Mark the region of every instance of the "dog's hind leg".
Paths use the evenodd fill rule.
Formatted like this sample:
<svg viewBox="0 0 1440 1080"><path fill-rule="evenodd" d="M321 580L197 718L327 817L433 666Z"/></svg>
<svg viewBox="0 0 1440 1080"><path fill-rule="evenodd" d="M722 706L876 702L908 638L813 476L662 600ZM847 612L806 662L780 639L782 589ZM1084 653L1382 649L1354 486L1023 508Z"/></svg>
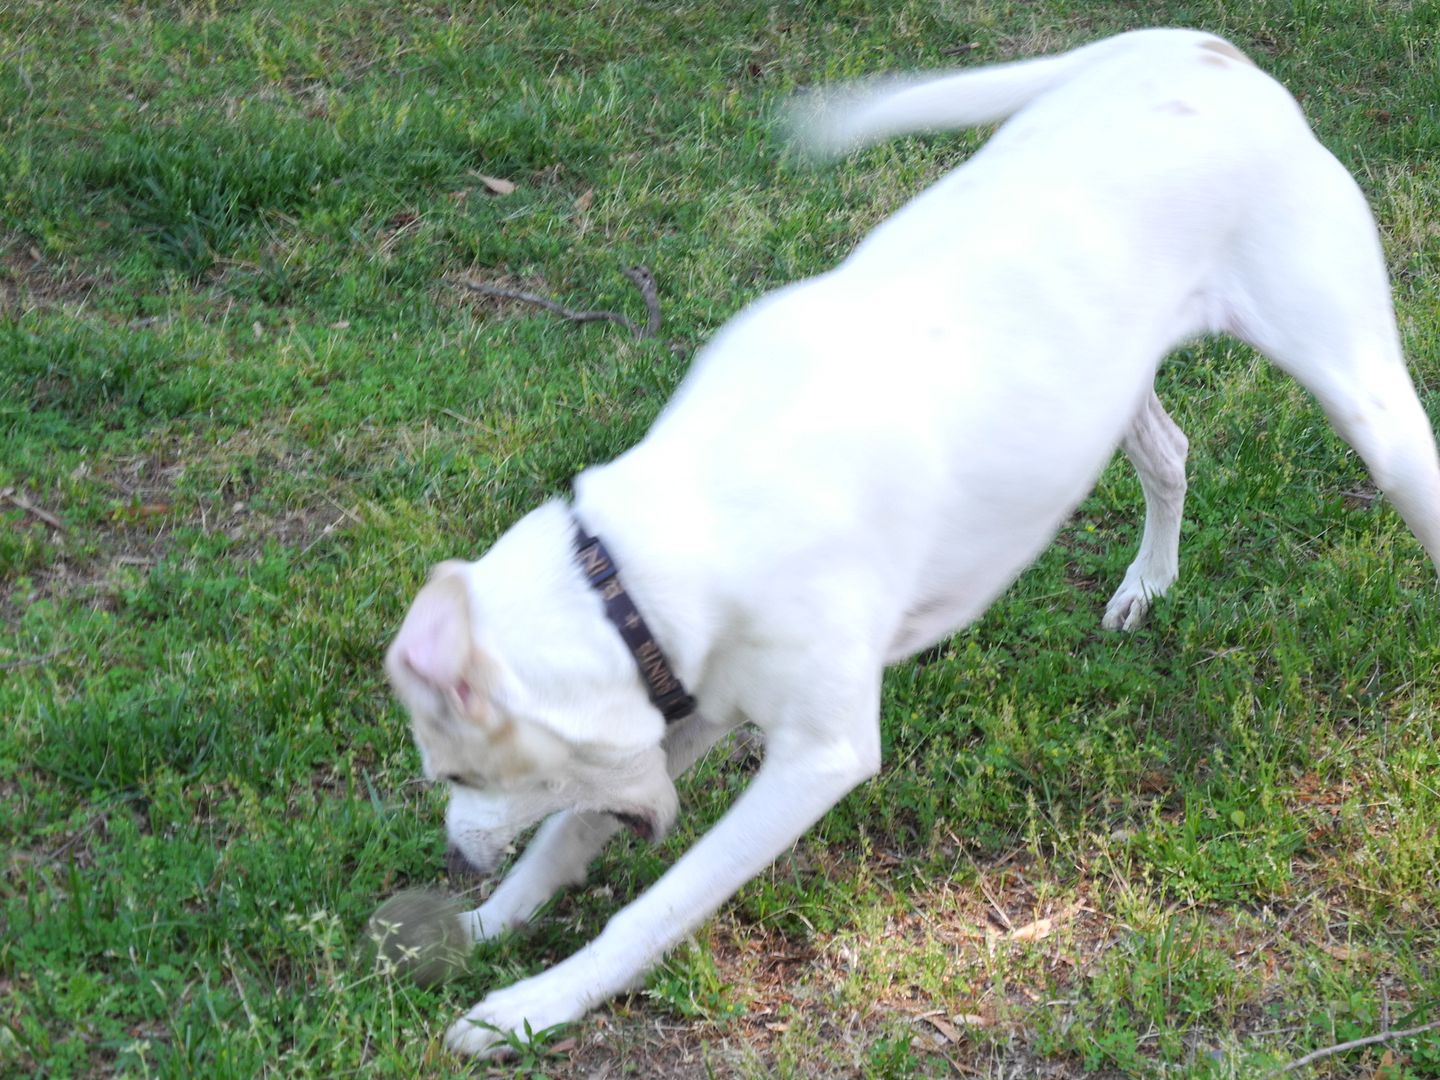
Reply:
<svg viewBox="0 0 1440 1080"><path fill-rule="evenodd" d="M1132 421L1121 448L1138 473L1145 500L1145 518L1141 545L1121 584L1108 603L1102 624L1107 629L1132 630L1142 623L1154 598L1163 594L1177 578L1179 537L1186 489L1185 464L1189 441L1165 410L1152 390Z"/></svg>
<svg viewBox="0 0 1440 1080"><path fill-rule="evenodd" d="M1312 391L1338 432L1361 455L1378 487L1387 495L1434 563L1440 569L1440 470L1434 433L1404 364L1381 247L1373 219L1358 187L1336 160L1316 144L1314 160L1295 163L1302 179L1261 209L1241 263L1232 329Z"/></svg>
<svg viewBox="0 0 1440 1080"><path fill-rule="evenodd" d="M612 813L568 811L559 812L545 821L493 894L479 908L459 916L471 942L490 939L527 923L537 910L560 890L584 882L591 862L623 825ZM695 713L675 726L666 736L667 769L673 778L684 772L729 729L710 723Z"/></svg>

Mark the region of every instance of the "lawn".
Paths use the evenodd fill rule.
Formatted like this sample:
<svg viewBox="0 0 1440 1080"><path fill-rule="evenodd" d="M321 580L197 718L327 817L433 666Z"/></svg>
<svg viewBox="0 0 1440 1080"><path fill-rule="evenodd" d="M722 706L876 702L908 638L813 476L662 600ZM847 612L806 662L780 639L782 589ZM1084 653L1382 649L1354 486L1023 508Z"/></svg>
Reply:
<svg viewBox="0 0 1440 1080"><path fill-rule="evenodd" d="M641 436L707 335L756 294L834 264L870 226L975 149L983 133L895 142L821 169L792 158L777 135L776 108L795 87L874 71L1003 61L1147 24L1191 24L1223 33L1293 89L1323 142L1357 175L1381 221L1407 353L1427 408L1440 415L1440 8L1433 0L1030 2L459 3L24 0L0 6L0 881L0 1076L441 1076L471 1073L439 1044L446 1023L490 989L542 969L586 941L729 804L755 764L745 743L715 751L682 787L683 823L659 849L623 839L528 933L479 948L457 982L424 990L357 961L355 941L373 907L403 886L444 884L442 796L427 786L379 658L431 563L480 553L510 521ZM882 710L887 764L632 994L483 1076L1263 1076L1317 1050L1440 1019L1440 626L1434 570L1307 395L1240 345L1222 339L1183 350L1161 372L1160 395L1192 440L1180 585L1134 635L1101 632L1099 615L1139 541L1140 487L1118 461L1037 565L974 627L887 678ZM1440 1031L1322 1056L1290 1076L1440 1077ZM664 324L652 339L467 291L473 280L645 318L625 268L653 270Z"/></svg>

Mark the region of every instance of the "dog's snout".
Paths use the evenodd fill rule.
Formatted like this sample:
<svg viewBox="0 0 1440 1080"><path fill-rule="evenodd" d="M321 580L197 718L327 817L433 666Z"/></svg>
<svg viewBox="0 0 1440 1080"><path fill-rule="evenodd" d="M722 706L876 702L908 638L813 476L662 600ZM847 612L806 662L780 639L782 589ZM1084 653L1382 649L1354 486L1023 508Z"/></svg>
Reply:
<svg viewBox="0 0 1440 1080"><path fill-rule="evenodd" d="M476 866L461 848L454 844L450 844L447 849L446 858L446 871L452 881L466 878L483 876L486 872L483 868Z"/></svg>
<svg viewBox="0 0 1440 1080"><path fill-rule="evenodd" d="M488 851L478 852L472 848L468 851L453 842L445 848L445 872L453 882L470 877L488 877L500 859L500 854Z"/></svg>

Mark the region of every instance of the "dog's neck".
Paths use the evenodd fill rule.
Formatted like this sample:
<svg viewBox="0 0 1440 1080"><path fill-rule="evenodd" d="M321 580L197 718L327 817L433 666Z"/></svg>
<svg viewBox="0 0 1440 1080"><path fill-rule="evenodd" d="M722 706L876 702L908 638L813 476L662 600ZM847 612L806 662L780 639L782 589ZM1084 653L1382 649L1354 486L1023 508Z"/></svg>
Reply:
<svg viewBox="0 0 1440 1080"><path fill-rule="evenodd" d="M673 671L663 649L626 589L618 566L602 539L589 533L577 517L574 521L574 539L576 560L589 585L601 597L606 617L629 649L646 688L651 704L662 714L668 726L695 712L696 702Z"/></svg>
<svg viewBox="0 0 1440 1080"><path fill-rule="evenodd" d="M657 745L665 730L664 719L651 703L634 657L606 615L601 597L589 584L576 559L574 521L566 504L554 500L541 506L516 523L480 560L470 566L479 646L506 666L516 691L525 697L526 709L573 742L594 742L598 732L606 744L622 750ZM611 551L625 569L625 584L679 678L694 687L682 663L688 651L672 632L671 606L648 569L621 553L629 548L622 536Z"/></svg>
<svg viewBox="0 0 1440 1080"><path fill-rule="evenodd" d="M715 611L712 582L720 569L706 551L707 537L697 536L691 523L696 519L692 501L685 491L659 490L652 500L635 499L633 491L645 488L646 478L656 478L655 458L645 440L613 462L585 470L574 481L573 512L591 533L600 536L621 569L626 587L666 655L675 676L695 694L706 672L714 627L709 622Z"/></svg>

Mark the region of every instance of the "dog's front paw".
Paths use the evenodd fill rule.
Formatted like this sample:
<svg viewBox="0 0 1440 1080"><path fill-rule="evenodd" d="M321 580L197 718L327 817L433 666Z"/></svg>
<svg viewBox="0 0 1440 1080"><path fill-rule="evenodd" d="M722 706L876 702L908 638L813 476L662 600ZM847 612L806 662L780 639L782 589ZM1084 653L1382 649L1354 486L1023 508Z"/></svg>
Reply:
<svg viewBox="0 0 1440 1080"><path fill-rule="evenodd" d="M568 995L557 996L545 988L542 975L490 994L448 1029L445 1040L448 1048L456 1053L476 1057L490 1056L510 1048L514 1042L529 1043L541 1037L554 1027L579 1019L585 1009Z"/></svg>
<svg viewBox="0 0 1440 1080"><path fill-rule="evenodd" d="M477 909L463 913L458 917L464 933L471 945L491 940L525 925L526 919L514 911L497 907L492 901L488 901Z"/></svg>

